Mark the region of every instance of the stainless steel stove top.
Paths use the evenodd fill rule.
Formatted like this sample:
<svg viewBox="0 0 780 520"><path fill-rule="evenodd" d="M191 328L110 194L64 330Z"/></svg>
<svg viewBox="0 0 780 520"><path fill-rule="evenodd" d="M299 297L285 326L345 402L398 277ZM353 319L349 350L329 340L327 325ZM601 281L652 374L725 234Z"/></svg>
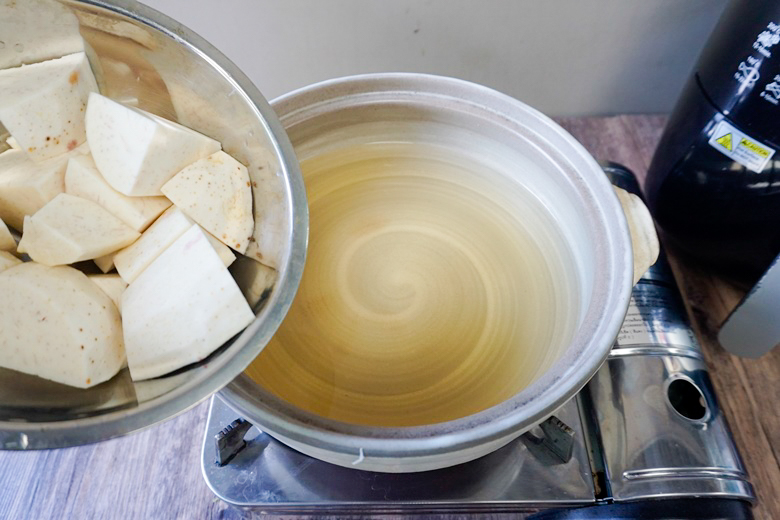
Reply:
<svg viewBox="0 0 780 520"><path fill-rule="evenodd" d="M233 505L257 507L268 512L334 512L361 511L383 512L414 511L418 512L512 510L555 506L592 504L596 501L590 467L576 400L572 400L555 414L574 430L572 457L565 463L545 449L522 437L490 455L462 465L435 471L407 474L376 473L340 467L308 457L276 441L253 426L246 435L247 446L222 468L215 463L217 453L214 436L236 419L236 414L216 395L212 399L203 452L204 475L209 486L219 498Z"/></svg>

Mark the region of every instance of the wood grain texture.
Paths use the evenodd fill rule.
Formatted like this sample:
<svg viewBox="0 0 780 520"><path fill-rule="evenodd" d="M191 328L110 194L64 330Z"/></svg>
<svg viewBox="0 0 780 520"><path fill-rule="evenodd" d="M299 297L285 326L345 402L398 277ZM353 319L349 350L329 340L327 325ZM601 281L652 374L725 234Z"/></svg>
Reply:
<svg viewBox="0 0 780 520"><path fill-rule="evenodd" d="M208 405L202 404L183 415L140 433L90 446L41 452L0 452L0 518L158 519L217 519L270 518L258 513L231 508L214 497L202 479L199 457ZM701 343L718 396L759 497L754 513L758 520L780 519L780 419L776 403L780 401L780 348L760 360L745 360L730 355L718 346L716 338L718 327L744 294L745 290L698 268L673 251L669 251L674 270ZM644 178L665 120L663 116L618 116L606 118L567 118L558 120L598 159L622 163ZM491 520L515 519L517 515L480 515ZM449 520L472 517L466 515L440 515ZM371 518L398 518L391 515ZM279 516L271 518L308 518Z"/></svg>

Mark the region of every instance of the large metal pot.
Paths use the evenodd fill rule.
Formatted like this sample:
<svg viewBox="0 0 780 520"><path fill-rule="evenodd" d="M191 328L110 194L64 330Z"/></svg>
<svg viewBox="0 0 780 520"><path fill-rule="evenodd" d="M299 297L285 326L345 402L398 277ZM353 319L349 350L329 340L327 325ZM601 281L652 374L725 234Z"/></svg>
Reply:
<svg viewBox="0 0 780 520"><path fill-rule="evenodd" d="M264 228L277 250L278 277L272 293L255 310L258 317L239 335L203 362L163 378L133 383L126 368L110 381L87 390L76 389L0 368L0 449L32 449L64 447L103 440L143 428L185 411L223 387L237 375L256 357L277 329L287 311L301 277L306 248L308 216L304 187L293 150L285 133L265 99L247 77L210 44L180 24L133 0L27 0L4 3L1 24L5 66L14 66L27 60L38 61L80 50L82 38L102 92L108 96L187 125L221 142L224 149L253 170L262 168L267 199L261 202L255 211L266 211Z"/></svg>
<svg viewBox="0 0 780 520"><path fill-rule="evenodd" d="M365 124L398 121L442 125L454 132L477 132L481 138L495 141L518 155L518 161L532 163L538 171L533 175L510 173L531 189L553 216L573 253L575 274L570 289L572 315L559 317L576 321L575 331L549 368L529 386L501 404L462 419L425 426L394 428L378 428L352 425L322 418L290 405L254 383L245 373L239 376L222 391L222 396L236 411L278 439L303 453L338 465L376 471L413 472L444 467L475 459L504 445L549 416L583 387L604 361L621 326L628 305L632 282L632 248L626 219L614 191L596 162L575 139L544 115L511 98L484 87L454 79L415 74L382 74L344 78L317 84L282 97L272 103L302 161L365 131ZM420 132L435 141L438 132Z"/></svg>

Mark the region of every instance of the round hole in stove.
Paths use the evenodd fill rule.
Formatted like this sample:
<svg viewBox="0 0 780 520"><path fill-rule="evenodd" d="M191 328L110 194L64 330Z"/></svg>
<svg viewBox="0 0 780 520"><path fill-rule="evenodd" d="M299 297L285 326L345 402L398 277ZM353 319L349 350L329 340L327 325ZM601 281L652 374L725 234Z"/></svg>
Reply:
<svg viewBox="0 0 780 520"><path fill-rule="evenodd" d="M697 385L688 379L679 378L670 382L667 388L667 396L669 403L676 412L681 416L686 419L694 421L701 421L705 419L708 410L706 400L703 394Z"/></svg>

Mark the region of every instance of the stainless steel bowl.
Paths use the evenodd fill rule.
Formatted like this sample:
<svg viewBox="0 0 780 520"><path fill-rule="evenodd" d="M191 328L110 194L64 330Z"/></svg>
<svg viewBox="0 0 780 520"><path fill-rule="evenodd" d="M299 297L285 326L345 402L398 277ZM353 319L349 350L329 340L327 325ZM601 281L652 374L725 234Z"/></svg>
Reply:
<svg viewBox="0 0 780 520"><path fill-rule="evenodd" d="M266 212L270 240L278 246L278 277L272 292L255 307L257 318L239 335L202 362L163 378L133 383L126 368L112 380L88 390L72 388L0 368L0 447L7 449L33 449L65 447L99 441L144 428L185 411L229 383L256 357L277 329L289 307L301 277L306 249L308 218L305 191L295 155L286 134L263 96L240 70L212 46L184 26L135 1L63 0L26 0L15 5L24 16L26 49L17 44L20 54L41 50L38 59L50 52L62 54L80 33L86 42L88 55L103 94L189 126L221 142L226 151L251 168L263 167L267 173L264 181L269 197L255 211L275 206L277 218Z"/></svg>

